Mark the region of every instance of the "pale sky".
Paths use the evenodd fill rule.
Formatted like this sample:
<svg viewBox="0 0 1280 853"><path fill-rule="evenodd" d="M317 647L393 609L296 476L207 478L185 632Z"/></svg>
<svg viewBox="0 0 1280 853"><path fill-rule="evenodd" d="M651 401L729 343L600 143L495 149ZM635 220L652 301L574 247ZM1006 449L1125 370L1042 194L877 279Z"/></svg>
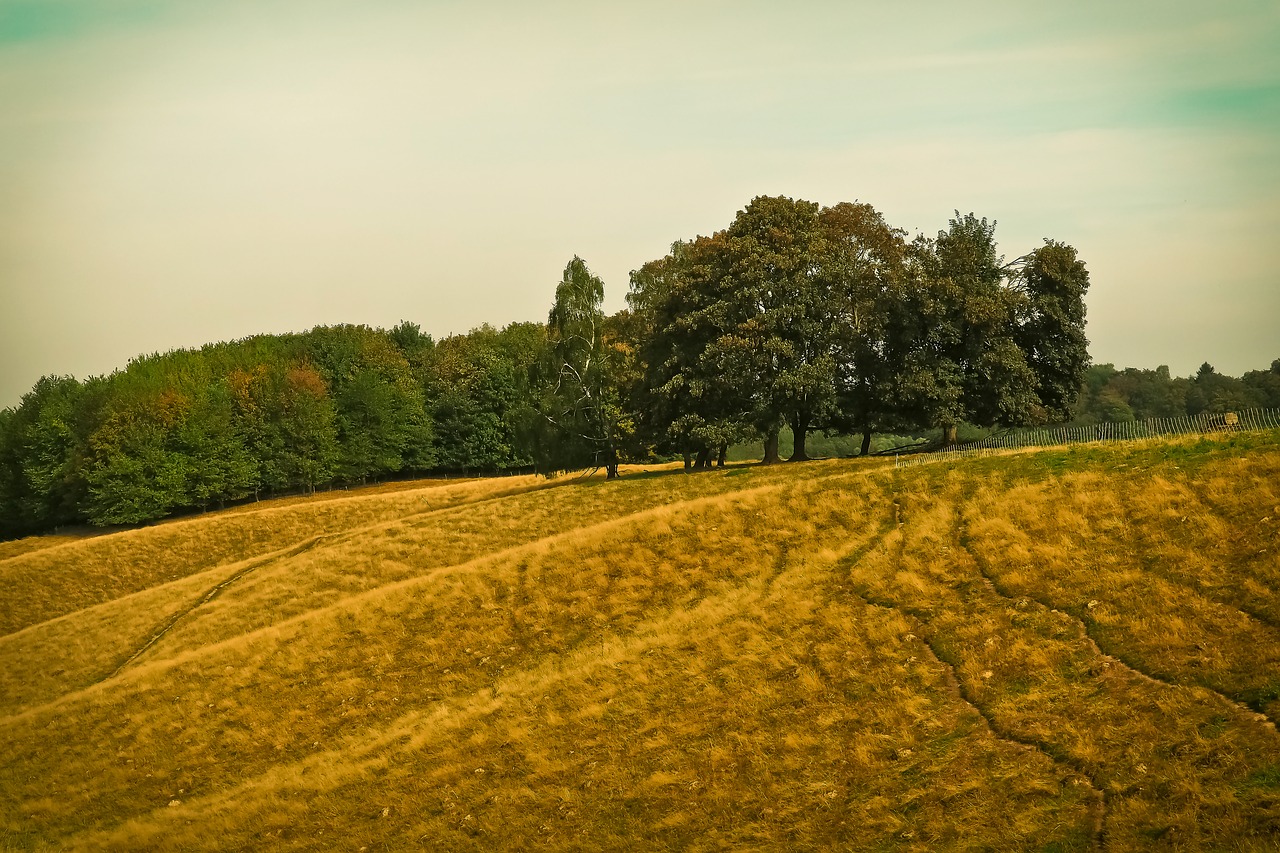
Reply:
<svg viewBox="0 0 1280 853"><path fill-rule="evenodd" d="M1274 0L1201 2L731 2L553 3L242 0L0 0L0 407L15 404L42 374L107 374L138 354L326 324L415 322L437 338L480 325L544 319L565 263L577 253L605 280L607 310L623 307L629 271L666 253L672 241L720 230L753 196L783 194L821 203L862 200L908 231L936 234L956 209L998 220L997 241L1010 259L1051 237L1074 245L1092 273L1088 332L1095 361L1192 373L1205 360L1233 376L1280 358L1280 4Z"/></svg>

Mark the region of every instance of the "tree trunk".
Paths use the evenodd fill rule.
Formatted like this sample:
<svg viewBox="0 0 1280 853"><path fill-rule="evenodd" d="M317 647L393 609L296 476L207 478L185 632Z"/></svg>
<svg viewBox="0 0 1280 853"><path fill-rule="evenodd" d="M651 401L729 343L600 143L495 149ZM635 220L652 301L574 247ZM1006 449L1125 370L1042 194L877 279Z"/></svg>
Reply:
<svg viewBox="0 0 1280 853"><path fill-rule="evenodd" d="M717 459L717 468L723 468L726 466L727 458L727 443L722 442L719 447Z"/></svg>
<svg viewBox="0 0 1280 853"><path fill-rule="evenodd" d="M775 464L781 461L779 453L779 431L775 428L770 431L766 436L764 442L764 452L762 464Z"/></svg>
<svg viewBox="0 0 1280 853"><path fill-rule="evenodd" d="M692 466L692 457L690 452L686 449L683 453L684 470L686 473L690 471Z"/></svg>
<svg viewBox="0 0 1280 853"><path fill-rule="evenodd" d="M872 436L872 432L870 428L864 428L860 454L863 458L869 454Z"/></svg>
<svg viewBox="0 0 1280 853"><path fill-rule="evenodd" d="M943 430L943 445L948 447L957 444L957 426L954 424L944 424L942 428Z"/></svg>
<svg viewBox="0 0 1280 853"><path fill-rule="evenodd" d="M789 460L793 462L809 460L806 449L807 435L809 424L809 419L807 415L801 415L796 418L793 428L794 436L793 453Z"/></svg>
<svg viewBox="0 0 1280 853"><path fill-rule="evenodd" d="M610 448L607 453L605 461L606 473L606 479L611 480L619 477L619 463L616 450Z"/></svg>

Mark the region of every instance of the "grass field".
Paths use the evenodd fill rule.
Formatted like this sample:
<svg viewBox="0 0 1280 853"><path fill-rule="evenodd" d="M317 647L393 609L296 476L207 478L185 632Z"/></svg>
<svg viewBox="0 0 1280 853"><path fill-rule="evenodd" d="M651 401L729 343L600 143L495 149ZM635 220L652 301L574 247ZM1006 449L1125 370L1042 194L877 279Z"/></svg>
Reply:
<svg viewBox="0 0 1280 853"><path fill-rule="evenodd" d="M689 475L675 469L631 470L621 480L520 478L421 483L249 506L124 532L0 544L0 850L1096 850L1280 850L1280 433L1026 451L900 470L878 458L731 468Z"/></svg>

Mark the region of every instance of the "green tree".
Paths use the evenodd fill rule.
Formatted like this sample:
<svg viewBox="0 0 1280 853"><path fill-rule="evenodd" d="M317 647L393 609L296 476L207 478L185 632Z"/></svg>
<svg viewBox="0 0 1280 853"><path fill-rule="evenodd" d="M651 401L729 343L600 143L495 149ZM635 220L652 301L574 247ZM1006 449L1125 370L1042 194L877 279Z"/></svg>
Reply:
<svg viewBox="0 0 1280 853"><path fill-rule="evenodd" d="M175 445L177 428L190 413L190 400L172 389L153 394L143 389L120 389L124 392L112 398L102 423L90 439L92 464L88 473L88 495L85 508L89 520L98 525L133 524L162 517L174 509L189 505L186 487L188 463Z"/></svg>
<svg viewBox="0 0 1280 853"><path fill-rule="evenodd" d="M902 299L906 276L905 231L890 226L870 204L842 203L822 210L818 215L823 237L818 272L829 294L828 312L836 364L834 409L827 424L845 433L862 432L861 455L869 453L873 432L901 425L892 381L899 366L895 361L899 347L890 338L904 326L893 323L894 313Z"/></svg>
<svg viewBox="0 0 1280 853"><path fill-rule="evenodd" d="M892 366L891 392L901 421L918 426L942 426L945 443L954 443L956 427L965 418L964 373L960 350L962 341L960 316L954 306L958 299L959 290L949 279L940 276L934 241L919 235L908 247L905 280L900 299L892 305L887 318L889 329L885 337L888 361Z"/></svg>
<svg viewBox="0 0 1280 853"><path fill-rule="evenodd" d="M84 387L72 377L45 376L22 399L18 408L12 412L0 441L0 466L6 473L7 488L4 502L13 532L34 531L76 521L81 518L80 507L86 492L85 469L86 435L82 425L86 396Z"/></svg>
<svg viewBox="0 0 1280 853"><path fill-rule="evenodd" d="M1088 343L1085 333L1085 298L1089 285L1088 271L1072 246L1046 239L1045 244L1025 257L1016 281L1026 299L1018 323L1016 338L1035 377L1035 393L1040 410L1035 416L1045 420L1067 420L1089 364Z"/></svg>
<svg viewBox="0 0 1280 853"><path fill-rule="evenodd" d="M234 420L232 399L226 385L220 380L195 390L190 411L174 426L173 447L184 466L184 503L201 509L230 500L237 500L253 493L258 483L258 464L249 447L245 444Z"/></svg>
<svg viewBox="0 0 1280 853"><path fill-rule="evenodd" d="M1202 364L1192 381L1186 395L1188 414L1195 415L1203 412L1218 413L1246 409L1261 405L1261 400L1242 380L1218 373L1208 362Z"/></svg>
<svg viewBox="0 0 1280 853"><path fill-rule="evenodd" d="M605 286L580 257L576 256L566 265L548 320L548 348L550 359L547 370L543 412L545 417L562 435L562 452L605 467L607 479L617 478L620 459L620 446L630 428L631 419L623 407L622 389L611 364L612 349L606 346L604 315L601 308Z"/></svg>
<svg viewBox="0 0 1280 853"><path fill-rule="evenodd" d="M1114 393L1107 391L1102 394L1098 401L1098 421L1102 423L1114 423L1134 421L1136 417L1134 412L1126 400Z"/></svg>
<svg viewBox="0 0 1280 853"><path fill-rule="evenodd" d="M310 366L298 365L286 369L274 379L273 397L276 407L274 411L276 434L280 436L280 450L275 457L280 480L287 487L299 486L311 492L331 480L337 471L339 451L336 408L320 375Z"/></svg>
<svg viewBox="0 0 1280 853"><path fill-rule="evenodd" d="M1276 359L1271 364L1269 370L1259 370L1246 372L1242 377L1243 384L1249 389L1258 405L1269 408L1280 408L1280 359Z"/></svg>
<svg viewBox="0 0 1280 853"><path fill-rule="evenodd" d="M638 358L645 378L639 395L652 432L662 427L678 447L699 449L752 432L765 438L764 461L778 461L777 432L786 424L795 435L793 459L807 459L806 437L811 430L862 431L864 453L876 429L940 425L951 442L960 422L1009 425L1066 417L1087 365L1083 324L1088 275L1072 248L1053 241L1010 266L995 249L994 222L959 213L933 241L922 237L910 244L869 205L845 203L821 210L811 202L781 197L757 197L739 213L726 231L673 245L671 254L634 272L629 303L645 331Z"/></svg>
<svg viewBox="0 0 1280 853"><path fill-rule="evenodd" d="M725 232L687 242L676 242L667 257L649 262L631 274L631 290L627 297L637 344L635 366L640 378L633 396L639 416L639 430L665 452L674 450L684 456L687 468L709 466L713 451L723 460L728 445L745 438L751 431L746 403L719 356L726 340L731 340L732 300L725 292L731 288Z"/></svg>
<svg viewBox="0 0 1280 853"><path fill-rule="evenodd" d="M898 382L903 399L916 416L943 429L945 443L955 443L957 425L963 421L985 426L1030 423L1043 418L1036 393L1037 377L1019 340L1018 317L1027 311L1027 296L1006 284L1007 269L994 241L995 223L960 213L934 241L919 239L912 246L913 292L904 300L915 318L914 327L904 333L903 339L908 341Z"/></svg>
<svg viewBox="0 0 1280 853"><path fill-rule="evenodd" d="M533 459L524 434L532 409L529 372L545 350L545 328L538 324L514 324L499 332L485 325L465 335L451 336L441 341L424 364L422 380L435 436L435 464L442 469L458 471L495 471L532 464Z"/></svg>
<svg viewBox="0 0 1280 853"><path fill-rule="evenodd" d="M827 414L835 399L834 327L828 292L817 272L821 248L817 203L762 195L738 213L725 235L728 260L726 304L729 332L713 344L713 358L733 385L750 424L765 437L765 463L778 461L778 431L786 422L795 434L793 460L807 459L805 439L812 425Z"/></svg>
<svg viewBox="0 0 1280 853"><path fill-rule="evenodd" d="M406 470L428 470L433 463L431 426L420 387L403 353L386 333L363 326L317 327L304 336L306 356L324 379L335 406L339 451L336 476L347 482L361 482Z"/></svg>
<svg viewBox="0 0 1280 853"><path fill-rule="evenodd" d="M14 538L22 535L27 529L19 506L23 491L22 474L18 449L16 418L16 408L0 409L0 539Z"/></svg>
<svg viewBox="0 0 1280 853"><path fill-rule="evenodd" d="M411 364L417 356L434 348L434 342L431 336L422 332L418 324L407 321L402 321L386 333L388 337Z"/></svg>
<svg viewBox="0 0 1280 853"><path fill-rule="evenodd" d="M1111 365L1104 365L1099 368L1090 368L1086 373L1079 404L1075 406L1075 420L1080 423L1106 422L1116 420L1107 411L1106 399L1122 401L1133 418L1140 420L1161 417L1178 417L1186 414L1186 391L1189 383L1185 380L1172 378L1168 367L1163 365L1153 370L1130 368L1118 371Z"/></svg>
<svg viewBox="0 0 1280 853"><path fill-rule="evenodd" d="M339 452L335 408L321 375L309 365L274 361L235 370L227 377L226 382L240 439L256 461L257 478L254 491L283 492L297 488L311 492L332 479L336 472Z"/></svg>

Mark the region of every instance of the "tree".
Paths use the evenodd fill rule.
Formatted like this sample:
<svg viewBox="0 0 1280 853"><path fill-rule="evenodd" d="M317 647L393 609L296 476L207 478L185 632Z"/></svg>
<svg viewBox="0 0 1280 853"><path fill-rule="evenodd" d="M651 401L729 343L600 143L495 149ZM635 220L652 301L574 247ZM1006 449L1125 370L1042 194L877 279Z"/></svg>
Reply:
<svg viewBox="0 0 1280 853"><path fill-rule="evenodd" d="M321 375L334 402L339 450L336 476L348 482L364 481L404 470L428 470L432 464L432 428L426 412L421 389L403 353L386 333L363 326L317 327L304 336L306 355Z"/></svg>
<svg viewBox="0 0 1280 853"><path fill-rule="evenodd" d="M17 430L15 424L16 410L11 408L0 409L0 539L14 538L22 535L27 528L19 506L23 488L20 456L17 449L19 444L16 438Z"/></svg>
<svg viewBox="0 0 1280 853"><path fill-rule="evenodd" d="M575 458L605 467L607 479L617 478L620 458L619 445L631 421L624 409L620 385L612 372L611 351L606 345L604 316L601 307L605 286L580 257L576 256L566 265L548 320L549 361L543 415L560 433L564 442L558 462L565 462Z"/></svg>
<svg viewBox="0 0 1280 853"><path fill-rule="evenodd" d="M827 291L835 361L835 405L827 424L844 432L862 431L861 455L868 454L873 432L900 425L897 403L892 388L898 346L892 339L894 309L903 297L906 258L905 231L890 227L870 204L842 203L820 211L819 222L823 233L818 272Z"/></svg>
<svg viewBox="0 0 1280 853"><path fill-rule="evenodd" d="M711 236L673 244L671 253L632 272L628 300L637 330L637 371L642 375L635 397L641 427L658 445L683 453L687 468L709 466L713 450L723 457L727 445L746 436L751 429L741 387L734 382L731 370L722 363L720 351L731 336L732 299L728 297L728 256L724 231Z"/></svg>
<svg viewBox="0 0 1280 853"><path fill-rule="evenodd" d="M174 509L190 505L186 489L187 461L176 445L178 428L189 415L191 404L186 396L174 390L165 390L155 393L143 387L129 389L112 399L102 423L93 433L90 444L92 464L88 474L88 495L85 508L88 519L96 525L133 524L162 517Z"/></svg>
<svg viewBox="0 0 1280 853"><path fill-rule="evenodd" d="M1089 274L1072 246L1046 239L1044 245L1027 255L1017 280L1026 299L1018 325L1016 338L1035 377L1035 393L1042 411L1041 418L1049 420L1067 420L1070 416L1070 408L1079 391L1089 364L1088 341L1084 333L1086 308L1084 298L1089 288Z"/></svg>
<svg viewBox="0 0 1280 853"><path fill-rule="evenodd" d="M641 431L637 403L643 385L643 368L639 354L644 327L639 318L628 309L624 309L605 317L602 341L604 360L608 367L608 379L612 394L616 396L620 413L616 431L618 449L623 458L633 462L650 460L654 457L652 444L646 441Z"/></svg>
<svg viewBox="0 0 1280 853"><path fill-rule="evenodd" d="M0 438L0 467L8 484L4 502L8 523L14 532L38 530L77 521L86 490L84 457L86 437L81 418L86 397L83 386L72 377L47 376L40 379L12 413Z"/></svg>
<svg viewBox="0 0 1280 853"><path fill-rule="evenodd" d="M407 359L411 360L425 351L430 351L434 345L433 339L430 335L422 333L419 325L408 321L402 321L386 333L388 337Z"/></svg>
<svg viewBox="0 0 1280 853"><path fill-rule="evenodd" d="M738 213L725 238L728 261L726 299L729 330L714 346L715 357L726 376L733 380L737 397L750 423L765 437L764 463L778 461L777 436L783 422L791 425L795 438L793 460L807 460L805 437L815 421L825 415L834 402L835 362L833 351L834 328L826 289L816 273L821 246L817 203L762 195Z"/></svg>
<svg viewBox="0 0 1280 853"><path fill-rule="evenodd" d="M934 241L919 235L908 247L906 280L901 299L892 307L887 320L890 327L886 340L890 347L888 357L893 365L892 392L903 420L916 425L941 426L945 443L954 443L956 426L965 417L962 318L956 307L961 290L949 278L942 275Z"/></svg>
<svg viewBox="0 0 1280 853"><path fill-rule="evenodd" d="M1100 423L1114 423L1135 421L1136 417L1133 410L1123 398L1113 393L1108 392L1099 397L1097 409Z"/></svg>
<svg viewBox="0 0 1280 853"><path fill-rule="evenodd" d="M1072 420L1080 425L1121 420L1178 417L1186 414L1187 379L1172 379L1168 366L1163 365L1153 370L1130 368L1118 371L1110 364L1089 366L1084 372L1079 396L1072 404Z"/></svg>
<svg viewBox="0 0 1280 853"><path fill-rule="evenodd" d="M1259 370L1246 372L1242 377L1242 382L1251 392L1258 405L1269 408L1280 408L1280 359L1276 359L1271 364L1269 370Z"/></svg>
<svg viewBox="0 0 1280 853"><path fill-rule="evenodd" d="M994 242L995 222L957 213L946 231L940 231L935 241L918 238L911 248L911 291L903 301L913 322L900 336L908 343L901 355L903 366L897 384L907 407L916 417L942 427L945 443L955 443L956 427L962 420L986 426L1031 423L1037 419L1036 375L1019 341L1017 321L1028 300L1018 289L1006 285L1006 268Z"/></svg>
<svg viewBox="0 0 1280 853"><path fill-rule="evenodd" d="M205 509L215 503L221 505L228 500L237 500L253 493L258 483L258 463L244 441L234 422L233 404L229 389L223 382L212 382L194 390L190 409L185 417L175 425L172 442L175 453L183 460L184 476L184 504Z"/></svg>
<svg viewBox="0 0 1280 853"><path fill-rule="evenodd" d="M1071 247L1053 242L1008 266L995 248L994 222L959 213L934 240L919 237L911 245L868 204L846 203L823 209L808 201L761 196L742 209L725 231L672 245L672 253L633 272L629 303L647 333L640 347L645 412L656 433L661 428L678 447L704 455L713 444L750 431L764 437L764 462L778 461L777 435L784 423L795 433L794 459L806 459L806 437L811 429L862 431L864 454L876 429L939 425L952 443L959 422L1010 426L1066 416L1087 365L1083 324L1088 275Z"/></svg>
<svg viewBox="0 0 1280 853"><path fill-rule="evenodd" d="M311 366L275 361L256 365L249 369L237 368L224 380L232 405L235 428L241 442L255 460L257 477L253 491L281 492L296 488L311 492L334 477L338 455L336 413L323 380Z"/></svg>
<svg viewBox="0 0 1280 853"><path fill-rule="evenodd" d="M1206 362L1200 367L1187 392L1187 414L1194 415L1204 412L1219 413L1250 408L1261 404L1261 400L1242 380L1217 373L1213 366Z"/></svg>
<svg viewBox="0 0 1280 853"><path fill-rule="evenodd" d="M499 332L488 326L442 340L435 348L424 367L423 383L428 409L435 428L435 465L446 470L469 471L495 471L533 463L529 443L523 435L530 405L529 371L544 354L546 331L540 324L514 324Z"/></svg>

